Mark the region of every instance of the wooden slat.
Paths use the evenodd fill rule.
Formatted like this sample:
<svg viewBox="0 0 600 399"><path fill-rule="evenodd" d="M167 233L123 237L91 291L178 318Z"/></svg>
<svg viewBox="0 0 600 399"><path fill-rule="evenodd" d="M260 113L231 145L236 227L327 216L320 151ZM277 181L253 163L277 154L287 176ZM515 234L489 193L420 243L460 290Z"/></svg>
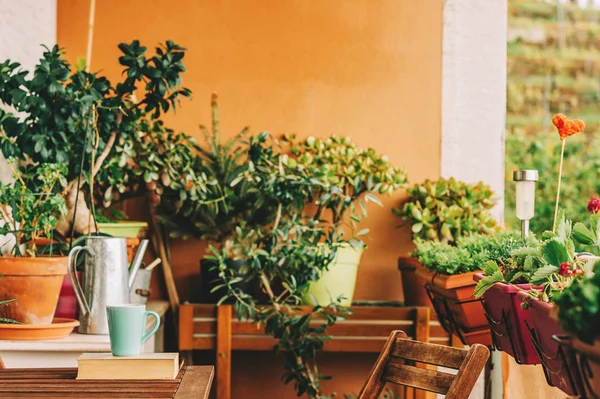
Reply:
<svg viewBox="0 0 600 399"><path fill-rule="evenodd" d="M465 358L463 366L459 371L456 376L453 383L449 389L447 395L447 399L464 398L468 397L472 390L487 362L490 353L487 347L479 344L474 344L469 350Z"/></svg>
<svg viewBox="0 0 600 399"><path fill-rule="evenodd" d="M77 375L77 369L69 368L41 369L13 369L10 368L6 369L1 369L0 374L1 380L12 379L30 379L28 380L37 379L35 380L44 379L75 379Z"/></svg>
<svg viewBox="0 0 600 399"><path fill-rule="evenodd" d="M217 315L218 322L217 331L217 338L216 342L217 348L217 359L216 363L217 375L217 399L231 399L231 361L232 339L232 305L218 306Z"/></svg>
<svg viewBox="0 0 600 399"><path fill-rule="evenodd" d="M190 350L194 349L193 340L193 331L194 325L192 320L195 307L192 305L181 305L179 308L179 350L183 351L186 350Z"/></svg>
<svg viewBox="0 0 600 399"><path fill-rule="evenodd" d="M441 394L446 394L452 383L454 375L408 365L391 362L388 365L384 374L384 381L390 382Z"/></svg>
<svg viewBox="0 0 600 399"><path fill-rule="evenodd" d="M348 316L349 319L364 320L411 320L414 308L410 307L379 307L359 306L351 308L354 313ZM217 308L215 305L205 304L191 304L189 305L180 305L183 306L189 306L193 307L193 318L216 318ZM313 308L309 306L301 306L300 309L305 313L309 313ZM237 318L236 314L233 318Z"/></svg>
<svg viewBox="0 0 600 399"><path fill-rule="evenodd" d="M391 357L400 358L412 361L434 365L441 365L458 370L460 367L467 353L463 350L456 348L441 345L427 344L420 342L398 338L392 351Z"/></svg>
<svg viewBox="0 0 600 399"><path fill-rule="evenodd" d="M333 336L353 336L370 337L368 336L387 338L392 331L397 330L402 330L411 336L413 331L413 326L399 323L393 324L373 324L375 325L346 323L336 324L327 328L327 334ZM264 328L255 323L245 322L234 322L232 324L232 334L237 335L260 335L264 333ZM319 323L314 323L311 327L317 327ZM206 330L203 326L197 330Z"/></svg>
<svg viewBox="0 0 600 399"><path fill-rule="evenodd" d="M207 305L197 304L194 304L185 306L191 306L193 309L193 318L215 318L216 320L217 314L217 307L214 305L205 304Z"/></svg>
<svg viewBox="0 0 600 399"><path fill-rule="evenodd" d="M193 349L200 350L212 350L216 349L216 335L212 337L194 337L193 340Z"/></svg>
<svg viewBox="0 0 600 399"><path fill-rule="evenodd" d="M208 399L210 393L210 389L214 375L214 368L198 368L194 367L186 371L180 385L175 394L175 399Z"/></svg>

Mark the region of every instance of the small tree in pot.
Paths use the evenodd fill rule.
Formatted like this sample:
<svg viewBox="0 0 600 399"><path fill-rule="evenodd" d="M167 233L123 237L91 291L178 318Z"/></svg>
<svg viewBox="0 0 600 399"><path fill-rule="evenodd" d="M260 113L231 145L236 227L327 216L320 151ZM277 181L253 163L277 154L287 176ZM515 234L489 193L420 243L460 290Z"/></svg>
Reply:
<svg viewBox="0 0 600 399"><path fill-rule="evenodd" d="M8 108L0 110L0 125L3 131L0 137L0 147L4 155L38 163L64 163L68 166L67 177L69 181L65 195L69 212L57 227L58 232L66 234L75 219L75 229L79 234L97 231L95 220L89 216L88 205L85 199L91 196L79 192L87 183L90 187L87 192L94 192L93 185L97 181L97 187L109 188L107 172L101 167L106 160L120 155L112 151L115 142L123 143L136 138L143 119L150 121L151 125L157 122L161 114L175 107L182 96L190 96L190 90L180 87L181 79L180 74L185 70L181 61L185 50L171 41L157 48L154 56L146 58L146 49L137 40L129 44L121 43L119 47L123 54L118 61L125 67L125 79L114 87L107 79L95 73L73 68L63 57L63 52L56 46L44 52L42 58L31 74L21 69L19 64L8 60L0 65L0 99ZM135 101L133 92L141 93L141 101ZM75 217L75 206L80 214ZM14 111L22 113L23 117L16 115Z"/></svg>
<svg viewBox="0 0 600 399"><path fill-rule="evenodd" d="M45 252L43 257L38 242L43 237L52 239L54 230L60 218L67 213L66 203L61 194L67 183L65 176L66 168L60 165L49 164L18 170L15 164L11 164L16 180L10 184L0 184L0 234L4 234L0 262L0 301L15 300L0 307L0 317L14 320L21 323L40 324L50 324L53 318L62 282L67 270L67 257L61 256L60 247L52 245L44 247Z"/></svg>
<svg viewBox="0 0 600 399"><path fill-rule="evenodd" d="M256 228L244 223L237 227L230 245L220 249L212 248L213 254L210 259L219 263L219 273L224 282L220 288L227 291L221 302L232 298L239 317L248 318L265 326L265 331L277 340L274 350L283 354L285 371L283 378L286 384L293 382L297 394L315 398L324 398L320 381L329 377L321 376L315 363L316 354L328 339L327 328L350 313L349 309L342 305L343 295L332 297L328 295L324 301L310 308L299 308L311 284L323 277L340 249L361 244L356 234L342 234L341 227L345 210L357 211L353 203L360 197L370 192L389 192L405 182L404 171L389 166L385 159L376 159L370 150L358 150L345 139L332 138L328 141L311 138L301 143L290 143L290 136L282 142L269 143L269 137L266 133L250 139L249 157L250 165L240 181L246 181L258 194L252 206L258 209L275 209L273 223ZM240 288L239 283L248 278L258 281L268 298L269 306L259 305L255 296ZM244 260L249 275L243 276L228 266L227 261L232 258ZM345 175L341 163L362 162L365 169L351 170ZM359 174L380 169L383 175L362 181ZM308 148L315 148L315 159L309 153ZM332 212L331 219L323 219L327 211ZM307 204L314 204L309 208L315 214L308 214Z"/></svg>

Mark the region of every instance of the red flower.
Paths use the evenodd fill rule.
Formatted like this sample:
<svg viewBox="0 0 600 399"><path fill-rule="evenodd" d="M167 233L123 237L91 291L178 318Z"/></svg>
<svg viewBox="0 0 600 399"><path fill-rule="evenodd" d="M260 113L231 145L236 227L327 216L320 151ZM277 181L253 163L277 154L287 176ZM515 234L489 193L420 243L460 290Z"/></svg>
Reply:
<svg viewBox="0 0 600 399"><path fill-rule="evenodd" d="M588 203L587 208L588 211L593 214L598 214L596 213L600 212L600 199L597 197L592 197Z"/></svg>
<svg viewBox="0 0 600 399"><path fill-rule="evenodd" d="M578 276L583 276L584 274L584 270L581 268L577 268L573 270L573 275Z"/></svg>
<svg viewBox="0 0 600 399"><path fill-rule="evenodd" d="M584 122L580 120L572 120L568 119L565 115L561 114L556 114L552 119L552 121L559 133L560 139L563 140L569 136L575 134L584 130L585 126Z"/></svg>
<svg viewBox="0 0 600 399"><path fill-rule="evenodd" d="M567 262L565 262L560 265L560 267L558 273L561 276L569 276L571 273L571 269L570 271L571 265L571 264Z"/></svg>

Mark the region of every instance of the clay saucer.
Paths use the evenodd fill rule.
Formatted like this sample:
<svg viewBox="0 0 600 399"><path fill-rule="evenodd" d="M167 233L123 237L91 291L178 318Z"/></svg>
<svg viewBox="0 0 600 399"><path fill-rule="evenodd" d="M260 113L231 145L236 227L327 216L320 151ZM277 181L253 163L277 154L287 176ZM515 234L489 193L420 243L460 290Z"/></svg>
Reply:
<svg viewBox="0 0 600 399"><path fill-rule="evenodd" d="M75 327L79 326L79 321L67 318L54 318L52 324L39 325L33 324L12 324L4 323L0 324L0 340L39 340L58 339L66 337L72 332Z"/></svg>

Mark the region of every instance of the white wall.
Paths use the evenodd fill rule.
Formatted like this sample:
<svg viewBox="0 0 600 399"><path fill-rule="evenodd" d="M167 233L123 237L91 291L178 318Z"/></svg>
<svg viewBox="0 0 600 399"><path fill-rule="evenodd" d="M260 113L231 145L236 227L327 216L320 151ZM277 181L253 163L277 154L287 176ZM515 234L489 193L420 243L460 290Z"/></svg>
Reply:
<svg viewBox="0 0 600 399"><path fill-rule="evenodd" d="M51 47L56 43L56 0L0 0L0 63L7 59L21 63L24 69L31 70L41 57L43 50L42 44ZM10 171L0 153L0 181L7 181L10 177Z"/></svg>
<svg viewBox="0 0 600 399"><path fill-rule="evenodd" d="M504 148L506 93L506 48L507 26L507 0L445 0L444 11L442 72L443 76L442 99L442 130L441 173L443 177L452 177L469 182L483 181L492 187L498 199L498 205L495 209L495 215L499 221L503 221L504 173Z"/></svg>

